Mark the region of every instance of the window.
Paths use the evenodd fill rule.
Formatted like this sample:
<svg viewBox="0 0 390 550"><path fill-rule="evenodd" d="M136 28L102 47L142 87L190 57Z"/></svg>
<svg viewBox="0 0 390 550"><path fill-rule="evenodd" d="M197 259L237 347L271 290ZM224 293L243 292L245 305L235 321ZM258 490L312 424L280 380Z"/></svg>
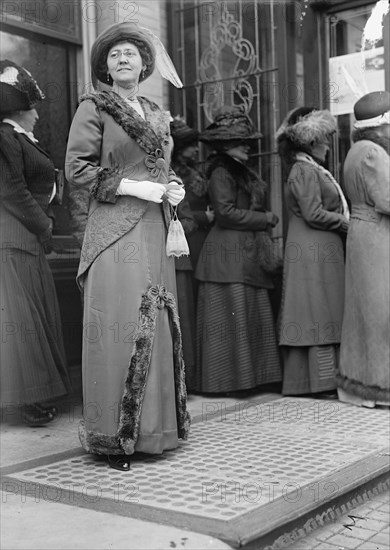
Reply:
<svg viewBox="0 0 390 550"><path fill-rule="evenodd" d="M258 170L261 176L269 185L270 190L269 201L273 211L281 217L282 207L279 159L275 149L275 132L279 124L279 75L276 50L276 22L284 8L283 4L272 0L263 3L255 0L220 2L212 2L204 0L175 0L170 3L171 44L170 51L174 52L174 63L184 84L184 90L174 92L174 101L177 111L171 114L184 116L190 126L203 130L211 121L216 110L223 105L244 105L256 128L263 134L263 138L259 141L252 157L252 167ZM275 229L274 236L281 237L282 223Z"/></svg>
<svg viewBox="0 0 390 550"><path fill-rule="evenodd" d="M0 6L3 25L0 34L2 58L12 60L30 71L47 98L37 106L39 117L34 133L43 149L47 151L58 169L63 171L67 136L77 98L76 53L81 44L81 30L79 8L77 3L58 0L40 0L32 2L18 1L2 2ZM65 189L63 205L54 207L56 218L55 235L69 235L69 221L67 211L67 198Z"/></svg>
<svg viewBox="0 0 390 550"><path fill-rule="evenodd" d="M333 170L338 180L342 182L342 166L351 144L351 133L354 120L353 111L353 105L365 93L385 89L385 65L383 36L372 42L365 41L363 34L367 23L376 4L375 2L363 6L328 14L330 48L329 69L329 88L330 110L338 119L338 149L334 153ZM376 25L380 32L380 21Z"/></svg>

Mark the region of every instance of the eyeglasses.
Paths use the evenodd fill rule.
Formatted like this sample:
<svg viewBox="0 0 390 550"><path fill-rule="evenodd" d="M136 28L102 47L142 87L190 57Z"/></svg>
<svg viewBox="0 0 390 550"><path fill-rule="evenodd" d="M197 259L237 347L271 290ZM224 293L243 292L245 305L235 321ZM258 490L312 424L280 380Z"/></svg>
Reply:
<svg viewBox="0 0 390 550"><path fill-rule="evenodd" d="M109 54L109 58L113 60L115 60L119 59L122 55L122 54L127 58L129 58L136 54L137 53L132 50L126 50L122 51L118 50L114 50Z"/></svg>

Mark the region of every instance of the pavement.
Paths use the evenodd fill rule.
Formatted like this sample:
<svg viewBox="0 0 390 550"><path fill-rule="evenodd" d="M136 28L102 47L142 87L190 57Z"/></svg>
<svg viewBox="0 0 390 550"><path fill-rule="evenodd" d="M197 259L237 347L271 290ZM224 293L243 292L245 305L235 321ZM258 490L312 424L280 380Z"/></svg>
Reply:
<svg viewBox="0 0 390 550"><path fill-rule="evenodd" d="M200 550L244 547L249 550L276 550L280 548L295 550L331 550L335 549L384 550L389 548L389 445L390 427L388 411L363 409L333 401L284 398L273 392L253 392L244 396L219 397L189 396L188 405L193 421L190 438L177 449L158 457L135 459L129 472L115 472L80 448L76 429L82 413L80 399L71 398L62 402L58 419L42 428L28 428L19 422L17 410L10 407L2 409L1 427L2 521L0 544L1 550L32 549L95 549L162 550L176 548Z"/></svg>

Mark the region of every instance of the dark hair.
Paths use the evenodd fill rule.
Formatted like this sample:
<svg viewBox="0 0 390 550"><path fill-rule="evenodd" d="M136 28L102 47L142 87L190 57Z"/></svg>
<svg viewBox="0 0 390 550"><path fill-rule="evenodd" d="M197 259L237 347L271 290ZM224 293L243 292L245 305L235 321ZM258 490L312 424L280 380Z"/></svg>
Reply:
<svg viewBox="0 0 390 550"><path fill-rule="evenodd" d="M99 59L97 64L98 68L101 73L107 73L107 57L110 50L117 45L127 42L135 45L139 51L141 57L143 62L147 68L154 66L154 60L149 49L143 41L132 38L128 38L121 37L117 41L108 43ZM108 73L107 78L107 83L112 87L113 81L110 75Z"/></svg>

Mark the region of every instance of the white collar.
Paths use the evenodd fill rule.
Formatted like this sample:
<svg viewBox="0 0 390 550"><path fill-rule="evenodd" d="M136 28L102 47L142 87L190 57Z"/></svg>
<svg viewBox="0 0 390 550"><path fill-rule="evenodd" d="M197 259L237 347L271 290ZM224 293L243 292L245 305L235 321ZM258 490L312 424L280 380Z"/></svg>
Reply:
<svg viewBox="0 0 390 550"><path fill-rule="evenodd" d="M13 126L14 130L18 133L21 133L26 135L29 139L35 143L39 142L38 141L34 136L32 132L28 132L21 126L16 122L13 120L9 118L5 118L1 121L7 123Z"/></svg>

